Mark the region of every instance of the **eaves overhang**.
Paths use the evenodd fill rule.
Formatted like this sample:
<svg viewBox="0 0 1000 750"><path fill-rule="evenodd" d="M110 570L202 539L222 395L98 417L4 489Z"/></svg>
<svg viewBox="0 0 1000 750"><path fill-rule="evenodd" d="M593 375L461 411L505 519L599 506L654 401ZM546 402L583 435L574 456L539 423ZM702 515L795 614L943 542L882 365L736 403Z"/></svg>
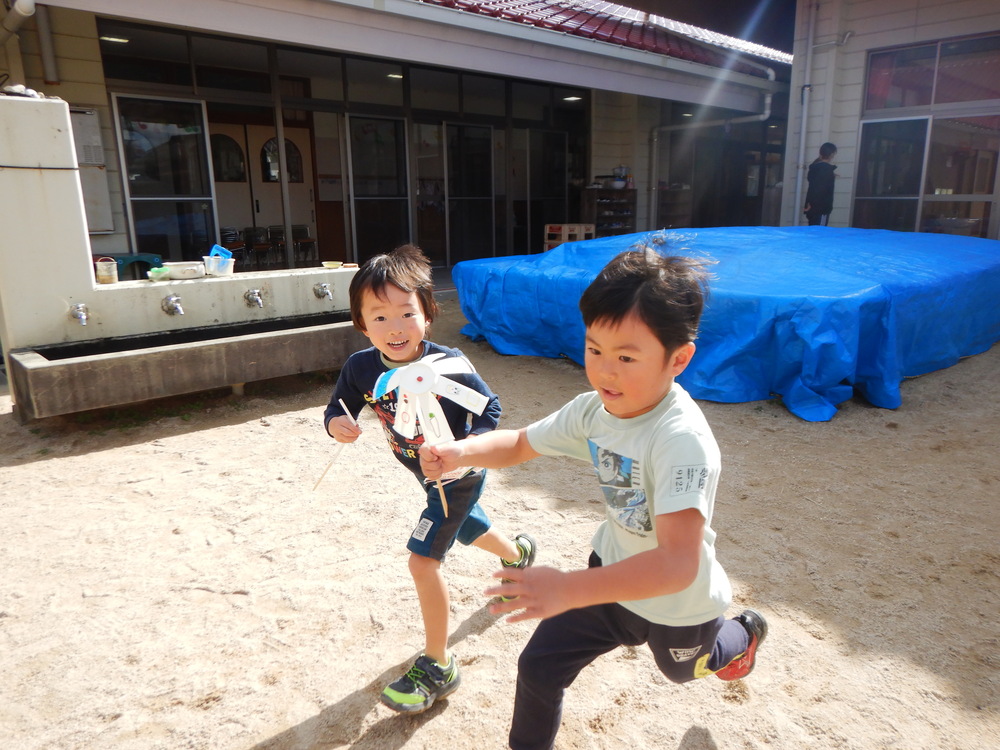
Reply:
<svg viewBox="0 0 1000 750"><path fill-rule="evenodd" d="M527 25L412 0L284 0L280 4L263 0L147 0L52 0L48 4L126 20L162 24L206 32L257 38L271 41L565 85L621 92L662 99L715 105L748 112L759 110L761 94L788 89L786 84L755 75ZM770 66L735 56L732 61L750 62L763 71Z"/></svg>

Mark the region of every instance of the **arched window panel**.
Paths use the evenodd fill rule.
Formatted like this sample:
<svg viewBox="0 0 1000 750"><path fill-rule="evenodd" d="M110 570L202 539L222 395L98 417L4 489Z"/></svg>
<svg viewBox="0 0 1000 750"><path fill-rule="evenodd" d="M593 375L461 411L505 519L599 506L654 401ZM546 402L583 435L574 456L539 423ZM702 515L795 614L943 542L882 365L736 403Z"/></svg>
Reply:
<svg viewBox="0 0 1000 750"><path fill-rule="evenodd" d="M214 177L216 182L246 182L246 171L244 154L242 149L235 139L225 134L212 134L210 138Z"/></svg>
<svg viewBox="0 0 1000 750"><path fill-rule="evenodd" d="M279 152L277 138L272 138L266 142L261 151L262 180L266 182L280 182ZM288 166L288 183L300 183L304 181L303 162L301 153L297 147L292 141L285 139L285 149Z"/></svg>

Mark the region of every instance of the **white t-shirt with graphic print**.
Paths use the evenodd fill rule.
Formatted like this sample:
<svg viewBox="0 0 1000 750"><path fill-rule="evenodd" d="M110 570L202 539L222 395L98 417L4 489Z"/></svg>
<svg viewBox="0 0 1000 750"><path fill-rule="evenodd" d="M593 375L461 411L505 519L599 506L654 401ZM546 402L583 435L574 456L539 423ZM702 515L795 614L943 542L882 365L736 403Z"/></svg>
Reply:
<svg viewBox="0 0 1000 750"><path fill-rule="evenodd" d="M689 587L677 593L640 600L619 602L625 607L651 622L675 626L697 625L722 615L731 603L732 591L727 575L715 557L715 532L711 526L721 461L719 448L700 408L677 382L654 410L634 418L620 419L606 412L597 392L583 393L556 412L526 428L530 447L544 455L565 455L593 462L605 504L606 518L593 537L592 544L605 566L658 546L652 516L696 507L706 520L697 577Z"/></svg>

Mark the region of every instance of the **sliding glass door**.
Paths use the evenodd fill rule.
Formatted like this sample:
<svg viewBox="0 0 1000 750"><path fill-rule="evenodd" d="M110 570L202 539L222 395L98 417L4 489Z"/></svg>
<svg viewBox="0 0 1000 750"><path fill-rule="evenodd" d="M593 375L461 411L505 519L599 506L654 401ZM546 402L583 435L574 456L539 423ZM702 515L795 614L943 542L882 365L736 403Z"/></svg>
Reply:
<svg viewBox="0 0 1000 750"><path fill-rule="evenodd" d="M350 191L353 210L354 245L357 261L362 262L376 254L389 251L401 244L411 241L409 202L408 197L407 148L405 120L399 119L350 116L349 121L349 151L351 186Z"/></svg>

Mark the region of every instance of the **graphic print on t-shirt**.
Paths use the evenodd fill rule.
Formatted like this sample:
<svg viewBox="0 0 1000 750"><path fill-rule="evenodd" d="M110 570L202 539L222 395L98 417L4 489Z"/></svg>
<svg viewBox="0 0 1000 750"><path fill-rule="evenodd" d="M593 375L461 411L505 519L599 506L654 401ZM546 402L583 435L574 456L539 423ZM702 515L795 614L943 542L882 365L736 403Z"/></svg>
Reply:
<svg viewBox="0 0 1000 750"><path fill-rule="evenodd" d="M635 480L640 476L638 462L631 458L623 456L600 446L592 441L588 441L593 464L608 508L608 515L622 527L635 533L649 533L652 529L645 492Z"/></svg>
<svg viewBox="0 0 1000 750"><path fill-rule="evenodd" d="M394 391L376 400L369 391L365 396L366 401L370 403L383 428L384 434L391 450L395 454L406 462L413 462L418 460L418 452L423 440L422 432L418 423L415 437L411 440L401 436L394 428L397 411L397 400Z"/></svg>

